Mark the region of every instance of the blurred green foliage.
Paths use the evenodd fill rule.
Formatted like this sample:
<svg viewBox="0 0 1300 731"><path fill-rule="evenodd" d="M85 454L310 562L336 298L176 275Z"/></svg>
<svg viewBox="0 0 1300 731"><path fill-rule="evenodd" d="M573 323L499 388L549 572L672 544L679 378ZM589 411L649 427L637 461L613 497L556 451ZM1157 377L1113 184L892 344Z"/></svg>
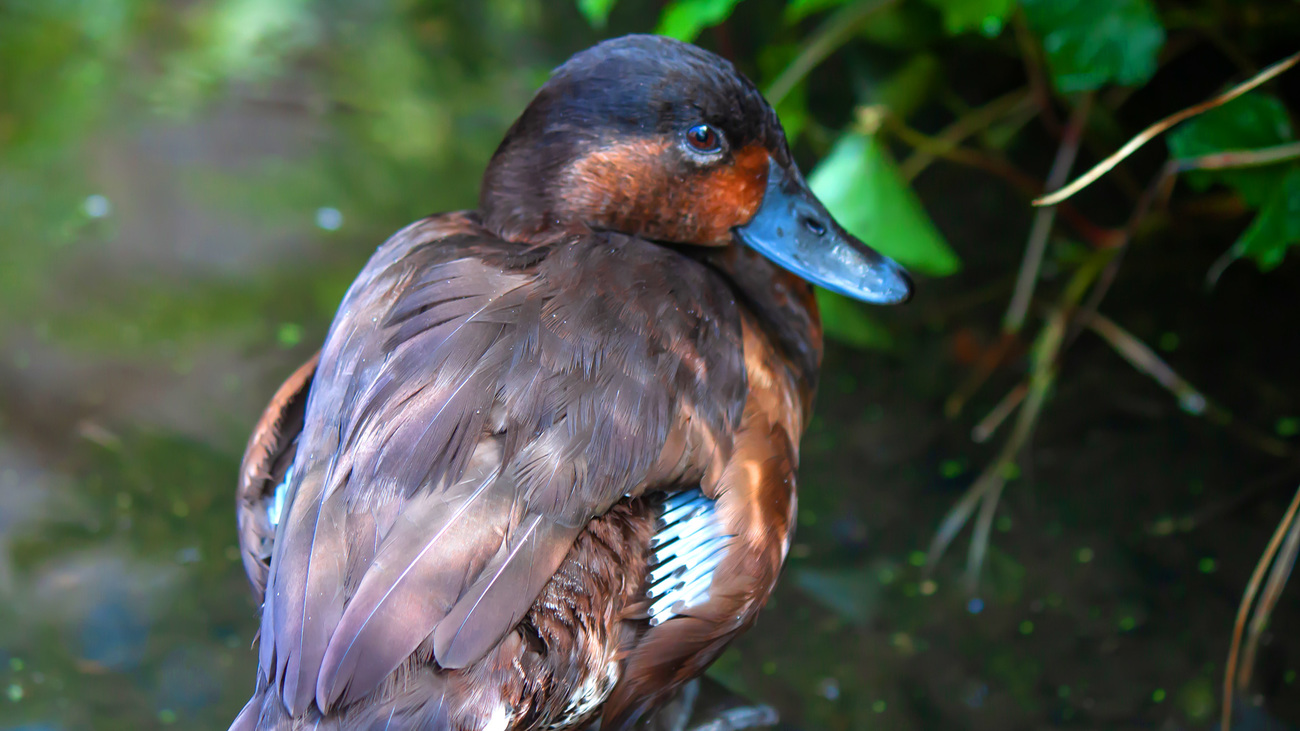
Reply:
<svg viewBox="0 0 1300 731"><path fill-rule="evenodd" d="M978 31L989 36L996 36L1001 30L1006 20L1016 5L1016 0L926 0L942 13L944 28L947 33L954 35L971 31Z"/></svg>
<svg viewBox="0 0 1300 731"><path fill-rule="evenodd" d="M1286 108L1276 97L1260 92L1253 92L1207 112L1181 125L1169 134L1167 141L1171 156L1178 158L1191 158L1225 151L1262 149L1292 141L1293 130ZM1186 173L1186 179L1193 187L1203 190L1220 181L1234 188L1250 206L1261 206L1284 173L1275 168L1243 168L1208 171L1195 170Z"/></svg>
<svg viewBox="0 0 1300 731"><path fill-rule="evenodd" d="M1231 169L1190 171L1186 177L1191 186L1203 190L1217 183L1231 187L1251 209L1259 213L1230 250L1231 257L1250 257L1264 270L1273 269L1281 263L1289 247L1300 242L1300 162L1293 160L1287 163ZM1171 156L1182 159L1214 154L1265 149L1292 142L1294 138L1293 127L1286 108L1278 98L1255 91L1186 122L1168 136L1168 144Z"/></svg>
<svg viewBox="0 0 1300 731"><path fill-rule="evenodd" d="M141 288L104 294L92 280L82 292L50 292L41 273L111 254L120 238L113 198L99 193L113 181L91 179L89 163L106 146L144 126L150 130L139 146L184 127L223 98L301 109L318 123L317 138L294 155L268 155L240 164L191 168L179 197L199 208L221 205L279 229L281 236L315 237L321 234L305 211L327 203L345 214L352 230L370 229L379 241L399 223L427 213L473 205L474 185L446 185L445 180L475 180L502 131L547 65L515 63L517 39L536 34L541 21L533 3L513 0L408 10L393 6L327 8L312 0L212 0L177 8L142 0L107 0L83 3L5 2L0 22L0 157L0 312L0 325L37 322L46 337L95 349L105 344L194 340L235 330L264 343L273 336L263 314L278 309L291 318L328 311L338 302L357 260L304 272L300 263L282 262L285 272L267 270L249 278L176 280L176 261L156 259L132 262L142 284L167 271L173 290ZM289 270L302 273L304 287L322 292L306 298L279 285ZM286 89L281 80L291 72L308 84Z"/></svg>
<svg viewBox="0 0 1300 731"><path fill-rule="evenodd" d="M293 65L312 64L319 99L329 99L328 124L351 141L346 147L286 166L266 161L259 182L234 187L220 179L203 185L260 205L273 218L310 200L328 200L364 221L469 205L463 187L438 185L441 176L473 177L504 121L544 70L505 64L511 40L543 26L533 3L502 0L475 9L413 10L407 15L351 9L325 14L314 0L213 0L173 13L158 13L144 0L106 0L94 3L8 2L6 10L13 21L0 24L0 53L12 71L0 78L0 201L5 208L0 234L7 242L42 240L42 246L0 246L0 299L16 309L38 281L27 274L59 256L57 241L72 242L97 223L82 205L89 181L78 180L94 127L100 121L160 114L185 119L215 96L237 88L271 88ZM881 104L904 120L940 93L935 56L921 51L943 44L945 36L977 31L995 41L1017 11L1041 42L1055 85L1063 93L1147 82L1166 34L1150 0L1106 0L1103 13L1092 0L791 0L784 9L785 26L763 33L769 41L758 63L764 83L774 80L815 43L804 21L827 19L843 8L861 6L868 17L860 32L874 42L911 49L909 61L875 82L858 104ZM824 158L809 177L847 228L919 273L943 277L961 265L898 174L884 139L855 128L851 120L813 116ZM1232 250L1267 267L1277 265L1300 225L1282 168L1269 171L1224 171L1217 178L1237 188L1261 214ZM657 31L689 40L740 12L739 0L675 0L661 11ZM828 311L826 333L852 345L889 342L862 336L866 312L844 319L850 305ZM795 140L811 117L805 78L777 106ZM595 27L604 28L618 7L613 0L578 0L576 8ZM1175 155L1259 147L1256 140L1227 135L1216 149L1208 137ZM1250 177L1266 179L1267 201L1240 187ZM273 304L265 296L249 291L246 317ZM125 328L138 322L139 303L114 316ZM1276 107L1282 122L1259 119L1260 129L1289 129L1284 108ZM465 32L477 19L492 17L491 32ZM141 51L153 59L150 71L135 74ZM346 283L337 276L325 302Z"/></svg>
<svg viewBox="0 0 1300 731"><path fill-rule="evenodd" d="M578 7L586 19L594 26L598 28L604 28L607 22L609 14L612 9L615 0L578 0Z"/></svg>
<svg viewBox="0 0 1300 731"><path fill-rule="evenodd" d="M688 42L695 40L701 31L726 19L741 0L672 0L664 11L655 32L664 35Z"/></svg>
<svg viewBox="0 0 1300 731"><path fill-rule="evenodd" d="M824 45L847 43L851 37L839 24L867 19L860 32L874 43L912 50L910 60L887 77L874 79L876 90L858 103L883 105L892 115L904 120L935 97L938 65L927 51L951 36L975 31L995 41L1015 12L1022 12L1025 25L1038 41L1056 90L1063 95L1094 91L1110 85L1142 86L1154 76L1168 34L1152 0L790 0L785 7L786 36L802 32L800 24L811 16L825 15L828 21L801 44L771 46L759 63L768 82L798 65L802 54L828 52ZM886 144L871 130L865 131L842 119L834 142L809 177L814 188L848 230L915 271L932 276L953 274L961 263L931 223L890 160ZM1292 175L1292 166L1279 165L1265 170L1230 170L1190 175L1193 184L1203 189L1212 179L1232 185L1259 214L1233 247L1231 257L1251 257L1265 270L1279 265L1289 245L1300 239L1300 174ZM1257 102L1243 100L1191 122L1169 139L1171 154L1180 157L1263 147L1292 139L1286 108L1274 100L1267 111ZM663 11L656 31L689 41L737 12L738 0L674 0ZM872 315L854 312L855 305L821 294L827 336L856 347L886 347L882 327L866 325ZM796 140L810 119L804 78L778 100L778 111L792 138ZM602 28L615 2L579 0L579 5L592 23ZM1099 124L1113 124L1108 112L1102 112ZM787 65L772 63L778 55ZM1259 93L1247 99L1266 99Z"/></svg>
<svg viewBox="0 0 1300 731"><path fill-rule="evenodd" d="M809 185L845 229L906 267L926 275L945 276L958 270L961 262L938 233L913 192L901 180L875 135L849 132L842 136L809 177Z"/></svg>
<svg viewBox="0 0 1300 731"><path fill-rule="evenodd" d="M1165 31L1149 0L1021 0L1028 24L1040 38L1057 89L1064 93L1095 90L1107 84L1134 86L1146 83L1156 71L1158 55L1165 41Z"/></svg>

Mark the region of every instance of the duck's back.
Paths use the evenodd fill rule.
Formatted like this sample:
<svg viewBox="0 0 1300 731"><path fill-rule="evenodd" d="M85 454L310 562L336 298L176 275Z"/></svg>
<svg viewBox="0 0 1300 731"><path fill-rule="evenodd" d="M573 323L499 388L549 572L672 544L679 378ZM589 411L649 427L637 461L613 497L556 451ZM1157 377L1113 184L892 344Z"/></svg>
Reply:
<svg viewBox="0 0 1300 731"><path fill-rule="evenodd" d="M654 532L665 524L660 493L697 489L714 499L743 446L735 436L752 418L756 335L721 276L671 249L617 234L584 234L536 248L505 242L485 231L470 213L421 220L379 248L343 301L314 372L306 368L280 406L307 392L300 434L270 413L246 460L241 525L253 586L265 586L258 690L234 728L426 728L430 729L564 727L591 717L644 648L650 606L645 596ZM754 545L729 557L740 585L701 606L718 605L726 621L688 616L657 642L689 642L693 665L660 650L664 662L641 657L647 673L694 674L761 606L787 546L798 419L768 414L750 451L750 483L779 481L774 518L730 516L731 522L777 521L773 536L740 537ZM270 518L249 511L283 476L288 495ZM763 408L797 411L787 383Z"/></svg>

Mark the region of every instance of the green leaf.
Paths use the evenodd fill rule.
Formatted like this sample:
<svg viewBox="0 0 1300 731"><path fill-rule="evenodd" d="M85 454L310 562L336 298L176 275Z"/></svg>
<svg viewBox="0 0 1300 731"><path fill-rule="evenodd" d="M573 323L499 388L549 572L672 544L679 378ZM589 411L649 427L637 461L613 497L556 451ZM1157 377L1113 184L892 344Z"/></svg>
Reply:
<svg viewBox="0 0 1300 731"><path fill-rule="evenodd" d="M971 31L978 31L989 37L994 37L1000 34L1006 19L1015 6L1016 0L925 0L932 6L938 9L942 13L945 30L951 35L956 35Z"/></svg>
<svg viewBox="0 0 1300 731"><path fill-rule="evenodd" d="M720 23L728 17L741 0L673 0L662 13L656 33L689 42L694 40L703 29Z"/></svg>
<svg viewBox="0 0 1300 731"><path fill-rule="evenodd" d="M1283 260L1289 247L1300 243L1300 166L1292 165L1287 167L1280 184L1276 186L1264 202L1256 218L1234 245L1233 252L1237 257L1250 257L1262 271L1268 271L1277 267Z"/></svg>
<svg viewBox="0 0 1300 731"><path fill-rule="evenodd" d="M1231 150L1261 149L1286 143L1293 139L1293 130L1285 107L1276 97L1255 91L1205 113L1181 125L1167 136L1167 142L1171 156L1177 158L1189 158ZM1234 187L1251 207L1260 207L1287 174L1283 166L1255 168L1191 171L1186 176L1187 182L1197 189L1204 190L1214 183L1221 182Z"/></svg>
<svg viewBox="0 0 1300 731"><path fill-rule="evenodd" d="M1259 210L1258 214L1234 245L1230 253L1236 258L1252 258L1261 270L1268 271L1281 264L1290 246L1300 242L1300 165L1293 163L1236 169L1188 171L1186 181L1195 188L1204 189L1215 183L1222 183L1234 188L1248 205ZM1227 151L1261 149L1288 143L1294 138L1294 131L1285 106L1274 96L1256 92L1250 93L1188 121L1168 135L1167 142L1172 157L1190 158Z"/></svg>
<svg viewBox="0 0 1300 731"><path fill-rule="evenodd" d="M606 26L609 15L616 0L577 0L577 7L581 13L594 28L602 29Z"/></svg>
<svg viewBox="0 0 1300 731"><path fill-rule="evenodd" d="M960 268L960 261L936 229L913 192L899 178L895 169L874 137L850 132L843 136L808 178L811 188L841 225L868 245L913 270L935 276L951 275Z"/></svg>
<svg viewBox="0 0 1300 731"><path fill-rule="evenodd" d="M784 10L784 18L787 23L792 24L810 15L846 4L850 0L791 0Z"/></svg>
<svg viewBox="0 0 1300 731"><path fill-rule="evenodd" d="M1065 93L1094 90L1108 83L1130 86L1141 85L1151 78L1157 67L1157 56L1165 40L1165 32L1149 0L1021 0L1029 26L1041 39L1057 90Z"/></svg>
<svg viewBox="0 0 1300 731"><path fill-rule="evenodd" d="M892 334L871 316L863 305L849 298L818 287L815 292L824 332L827 337L843 344L862 349L890 350L893 346Z"/></svg>

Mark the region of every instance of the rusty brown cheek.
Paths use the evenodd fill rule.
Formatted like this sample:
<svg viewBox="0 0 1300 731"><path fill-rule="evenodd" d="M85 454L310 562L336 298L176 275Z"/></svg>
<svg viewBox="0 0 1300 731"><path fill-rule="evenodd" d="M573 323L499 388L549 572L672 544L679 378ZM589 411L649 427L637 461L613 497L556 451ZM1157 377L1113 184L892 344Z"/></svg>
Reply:
<svg viewBox="0 0 1300 731"><path fill-rule="evenodd" d="M730 229L748 222L762 203L768 167L768 152L757 144L738 150L726 161L712 167L677 169L689 165L681 161L673 148L676 142L660 140L636 140L597 150L576 162L565 177L560 203L567 211L592 225L652 239L704 245L725 245L731 242Z"/></svg>
<svg viewBox="0 0 1300 731"><path fill-rule="evenodd" d="M730 230L751 221L761 204L765 190L769 159L767 151L760 146L752 145L739 150L734 154L732 163L717 168L705 175L697 177L686 190L689 199L683 202L697 212L699 228L696 242L723 245L731 242Z"/></svg>

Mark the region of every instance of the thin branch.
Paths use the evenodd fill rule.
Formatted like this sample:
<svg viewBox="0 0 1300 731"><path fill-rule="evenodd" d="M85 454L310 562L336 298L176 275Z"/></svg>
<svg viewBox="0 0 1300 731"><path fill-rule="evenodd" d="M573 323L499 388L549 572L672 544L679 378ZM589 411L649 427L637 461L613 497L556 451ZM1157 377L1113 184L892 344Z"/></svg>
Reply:
<svg viewBox="0 0 1300 731"><path fill-rule="evenodd" d="M1097 250L1078 267L1061 295L1057 306L1036 339L1033 352L1032 368L1026 388L1025 401L1018 413L1015 427L995 459L986 467L944 518L931 542L927 554L927 571L932 571L941 557L978 507L984 503L972 537L967 566L967 581L973 589L988 546L988 526L1010 470L1017 460L1032 434L1056 375L1059 356L1069 315L1112 255L1111 250Z"/></svg>
<svg viewBox="0 0 1300 731"><path fill-rule="evenodd" d="M1002 323L1003 332L1017 333L1023 325L1038 277L1043 257L1055 218L1056 211L1055 207L1044 207L1036 213L1013 295ZM1054 189L1060 186L1068 177L1077 155L1083 131L1091 111L1093 96L1089 92L1075 108L1068 123L1046 184L1047 189Z"/></svg>
<svg viewBox="0 0 1300 731"><path fill-rule="evenodd" d="M1105 340L1121 357L1142 374L1149 376L1175 397L1183 410L1198 416L1205 414L1209 403L1207 398L1189 382L1178 374L1148 346L1119 325L1101 314L1096 314L1089 317L1083 324Z"/></svg>
<svg viewBox="0 0 1300 731"><path fill-rule="evenodd" d="M1300 158L1300 142L1260 149L1225 151L1192 158L1186 158L1167 161L1141 196L1125 228L1118 233L1118 254L1105 271L1084 308L1085 315L1078 322L1083 323L1090 314L1095 313L1114 280L1123 257L1139 226L1153 208L1160 208L1167 204L1178 173L1201 169L1222 169L1260 166ZM1211 282L1216 281L1224 268L1236 258L1230 250L1212 266L1209 276ZM1082 327L1080 324L1070 336L1071 341L1077 336Z"/></svg>
<svg viewBox="0 0 1300 731"><path fill-rule="evenodd" d="M1143 194L1124 229L1119 231L1108 231L1106 245L1097 248L1115 248L1115 254L1109 261L1091 291L1079 315L1074 318L1066 337L1066 349L1075 341L1084 326L1096 312L1102 300L1114 281L1124 254L1138 227L1154 206L1165 204L1175 179L1172 164L1166 165ZM991 375L1008 351L1015 337L1004 332L1003 340L977 363L977 367L945 403L945 414L953 419L964 407L965 403ZM999 414L1000 404L972 431L972 438L979 443L987 439L1008 414ZM1060 206L1063 214L1069 203Z"/></svg>
<svg viewBox="0 0 1300 731"><path fill-rule="evenodd" d="M1183 172L1201 169L1226 169L1263 166L1300 158L1300 142L1293 142L1272 147L1244 150L1223 151L1198 157L1177 159L1173 163L1176 172Z"/></svg>
<svg viewBox="0 0 1300 731"><path fill-rule="evenodd" d="M1019 406L1016 428L998 454L944 518L927 552L927 565L930 571L979 507L967 563L967 580L973 588L986 553L990 527L998 499L1005 486L1007 470L1016 462L1035 425L1055 375L1060 356L1070 344L1064 333L1074 324L1083 324L1107 341L1127 362L1175 395L1184 410L1234 427L1239 436L1273 456L1295 456L1287 444L1235 421L1229 412L1215 404L1176 372L1148 346L1105 316L1074 308L1090 287L1094 288L1116 252L1103 250L1079 267L1037 339L1034 351L1034 365L1028 381L1014 388L976 428L972 437L981 442ZM1300 527L1287 524L1294 532L1271 575L1261 605L1270 612L1300 549ZM1247 658L1251 659L1264 623L1257 615L1247 646Z"/></svg>
<svg viewBox="0 0 1300 731"><path fill-rule="evenodd" d="M1172 193L1177 173L1200 169L1220 169L1257 166L1271 164L1300 157L1300 143L1289 143L1274 147L1251 150L1225 151L1202 156L1167 161L1141 196L1127 224L1117 235L1117 254L1102 274L1097 286L1092 291L1073 332L1067 337L1070 342L1077 337L1083 326L1096 311L1114 281L1123 258L1138 228L1153 209L1165 207ZM1211 272L1211 277L1215 279L1225 265L1217 262Z"/></svg>
<svg viewBox="0 0 1300 731"><path fill-rule="evenodd" d="M1296 53L1270 66L1250 79L1209 100L1192 106L1170 115L1146 128L1117 151L1070 184L1033 202L1037 206L1050 206L1067 199L1100 177L1147 142L1180 122L1226 103L1234 99L1283 73L1300 61L1300 53Z"/></svg>
<svg viewBox="0 0 1300 731"><path fill-rule="evenodd" d="M989 537L996 513L997 506L1006 483L1006 470L1015 459L1014 456L999 474L999 478L985 497L972 531L965 573L965 582L968 593L974 595L978 589L978 580L990 541ZM1036 420L1037 412L1032 416Z"/></svg>
<svg viewBox="0 0 1300 731"><path fill-rule="evenodd" d="M1092 291L1080 317L1067 339L1072 342L1078 335L1087 319L1095 313L1114 281L1125 254L1138 228L1154 208L1164 208L1172 194L1177 173L1200 169L1221 169L1260 166L1286 161L1300 157L1300 142L1259 149L1225 151L1192 158L1186 158L1167 161L1141 196L1126 226L1115 235L1118 253L1102 274L1097 286ZM1215 280L1226 265L1235 259L1229 250L1226 263L1222 256L1210 271L1211 282Z"/></svg>
<svg viewBox="0 0 1300 731"><path fill-rule="evenodd" d="M1248 150L1223 151L1193 158L1178 159L1168 163L1170 168L1182 172L1200 169L1226 169L1251 167L1268 165L1300 158L1300 141L1271 147ZM1239 255L1235 248L1230 248L1213 262L1206 276L1207 286L1213 287L1228 266L1238 259Z"/></svg>
<svg viewBox="0 0 1300 731"><path fill-rule="evenodd" d="M1121 163L1114 168L1112 175L1114 186L1123 196L1131 202L1135 202L1140 195L1141 189L1132 173ZM1104 157L1114 148L1114 144L1108 144L1108 140L1100 139L1098 134L1085 135L1084 144L1084 149L1092 156L1099 159ZM1111 110L1115 109L1107 103L1107 107Z"/></svg>
<svg viewBox="0 0 1300 731"><path fill-rule="evenodd" d="M1053 137L1060 137L1062 133L1062 125L1053 107L1051 90L1042 66L1040 49L1028 27L1023 12L1019 9L1013 14L1012 25L1015 37L1035 101L1040 111L1040 116L1045 126Z"/></svg>
<svg viewBox="0 0 1300 731"><path fill-rule="evenodd" d="M999 156L978 150L950 145L938 138L931 137L912 128L894 114L887 114L882 117L889 130L904 142L919 152L962 165L982 170L1001 178L1031 199L1042 194L1044 189L1042 183ZM1060 216L1086 241L1095 248L1108 248L1117 245L1116 231L1095 224L1068 202L1057 207Z"/></svg>
<svg viewBox="0 0 1300 731"><path fill-rule="evenodd" d="M1297 512L1300 511L1300 489L1296 494L1277 529L1276 529L1250 578L1239 607L1235 622L1226 666L1223 689L1223 705L1221 719L1221 731L1230 731L1233 700L1235 695L1238 660L1242 646L1242 638L1252 606L1258 593L1265 574L1296 521Z"/></svg>
<svg viewBox="0 0 1300 731"><path fill-rule="evenodd" d="M910 127L895 115L890 114L886 120L891 131L920 154L943 159L983 170L1006 180L1019 189L1037 195L1033 191L1041 191L1041 184L1034 178L1005 160L981 151L965 148L938 138L928 136ZM904 163L911 162L911 157Z"/></svg>
<svg viewBox="0 0 1300 731"><path fill-rule="evenodd" d="M1115 280L1119 268L1139 226L1153 208L1157 206L1163 207L1172 193L1173 184L1176 179L1172 163L1167 163L1143 192L1138 201L1125 227L1119 233L1117 251L1099 278L1097 285L1091 292L1067 339L1067 343L1072 343L1086 324L1097 313L1099 306Z"/></svg>
<svg viewBox="0 0 1300 731"><path fill-rule="evenodd" d="M1018 113L1033 106L1032 96L1023 88L1004 95L958 118L930 140L935 144L928 149L917 148L898 168L900 176L905 182L910 182L943 152L955 148L966 138L981 131L999 119Z"/></svg>
<svg viewBox="0 0 1300 731"><path fill-rule="evenodd" d="M1029 391L1028 384L1020 383L1005 395L994 408L991 412L973 427L971 437L973 442L982 443L990 439L1003 422L1021 405Z"/></svg>
<svg viewBox="0 0 1300 731"><path fill-rule="evenodd" d="M945 416L950 419L956 418L964 408L966 403L982 386L1010 353L1014 344L1019 341L1015 334L1002 333L997 343L983 353L968 376L945 402Z"/></svg>
<svg viewBox="0 0 1300 731"><path fill-rule="evenodd" d="M1027 385L1025 405L1019 412L1015 428L1004 444L996 459L987 465L976 480L944 518L927 551L927 571L931 571L979 505L981 510L973 532L967 560L966 579L969 590L974 591L988 544L989 526L1008 475L1032 433L1055 376L1055 362L1066 322L1064 311L1057 310L1040 333L1035 348L1036 354L1034 370Z"/></svg>
<svg viewBox="0 0 1300 731"><path fill-rule="evenodd" d="M927 575L932 574L940 559L968 521L975 509L987 495L996 490L1000 491L1005 479L1005 473L1008 467L1014 460L1013 446L1009 441L993 462L987 465L976 480L946 514L934 536L927 551L926 566Z"/></svg>
<svg viewBox="0 0 1300 731"><path fill-rule="evenodd" d="M1101 337L1123 358L1139 372L1149 376L1175 397L1183 410L1197 416L1203 416L1215 423L1226 426L1246 443L1273 457L1287 457L1293 455L1293 451L1287 443L1237 420L1230 411L1212 401L1168 365L1154 350L1120 326L1101 314L1081 313L1088 318L1080 323Z"/></svg>
<svg viewBox="0 0 1300 731"><path fill-rule="evenodd" d="M774 108L819 64L855 35L860 25L874 14L896 4L899 0L862 0L842 8L833 14L817 28L801 51L766 90L766 97Z"/></svg>
<svg viewBox="0 0 1300 731"><path fill-rule="evenodd" d="M1255 608L1248 630L1245 648L1242 656L1240 677L1236 686L1242 691L1248 687L1253 671L1259 643L1268 622L1295 565L1298 551L1300 553L1300 522L1293 519L1288 527L1285 520L1279 525L1279 529L1285 528L1287 532L1286 537L1278 554L1271 567L1264 589L1263 594Z"/></svg>

